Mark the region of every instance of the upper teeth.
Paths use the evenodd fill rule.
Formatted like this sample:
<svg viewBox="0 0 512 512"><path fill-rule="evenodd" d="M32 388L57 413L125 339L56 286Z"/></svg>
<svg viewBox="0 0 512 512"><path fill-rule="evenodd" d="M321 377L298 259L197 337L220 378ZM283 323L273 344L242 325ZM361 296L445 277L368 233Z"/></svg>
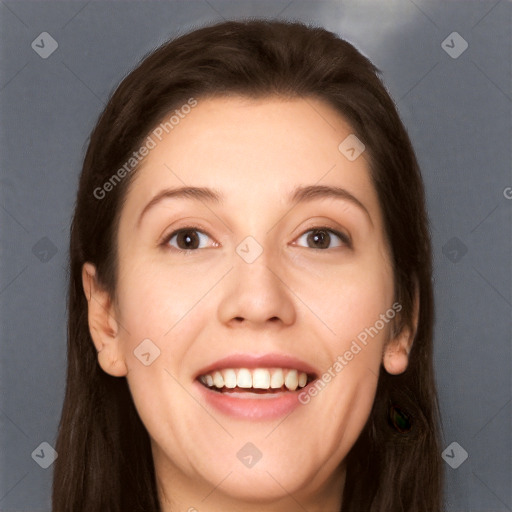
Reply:
<svg viewBox="0 0 512 512"><path fill-rule="evenodd" d="M238 369L225 369L202 375L198 378L202 383L209 387L224 388L233 388L237 387L241 388L268 389L278 389L284 386L289 390L293 391L306 385L308 378L307 374L294 369L269 368L259 368L251 369L242 368Z"/></svg>

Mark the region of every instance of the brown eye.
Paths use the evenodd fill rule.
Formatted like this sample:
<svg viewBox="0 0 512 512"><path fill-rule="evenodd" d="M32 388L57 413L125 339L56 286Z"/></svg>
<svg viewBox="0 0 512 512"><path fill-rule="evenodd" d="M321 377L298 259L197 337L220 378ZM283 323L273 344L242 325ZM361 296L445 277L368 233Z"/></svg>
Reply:
<svg viewBox="0 0 512 512"><path fill-rule="evenodd" d="M308 247L315 249L326 249L338 247L345 245L350 245L350 241L347 235L328 228L319 227L307 231L298 239L300 240L305 238ZM332 241L337 245L331 246ZM336 239L338 239L337 244Z"/></svg>
<svg viewBox="0 0 512 512"><path fill-rule="evenodd" d="M209 238L206 234L194 228L182 228L182 229L175 231L170 235L165 243L166 245L170 245L179 250L183 251L200 249L201 242Z"/></svg>

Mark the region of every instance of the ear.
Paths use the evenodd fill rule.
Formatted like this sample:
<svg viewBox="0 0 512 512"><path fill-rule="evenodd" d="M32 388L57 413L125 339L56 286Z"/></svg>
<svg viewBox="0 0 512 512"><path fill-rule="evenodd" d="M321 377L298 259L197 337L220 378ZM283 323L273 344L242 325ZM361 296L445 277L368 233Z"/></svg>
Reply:
<svg viewBox="0 0 512 512"><path fill-rule="evenodd" d="M407 368L409 360L409 356L417 330L419 314L419 284L417 278L414 279L413 308L412 316L410 324L404 325L399 333L395 334L393 338L388 341L384 348L383 359L383 364L386 371L390 374L394 375L403 373Z"/></svg>
<svg viewBox="0 0 512 512"><path fill-rule="evenodd" d="M98 353L98 361L102 369L107 373L113 376L125 376L128 372L121 348L118 325L116 318L116 313L109 293L100 286L97 279L97 275L95 266L87 261L82 268L82 281L85 295L88 302L88 321L91 337Z"/></svg>

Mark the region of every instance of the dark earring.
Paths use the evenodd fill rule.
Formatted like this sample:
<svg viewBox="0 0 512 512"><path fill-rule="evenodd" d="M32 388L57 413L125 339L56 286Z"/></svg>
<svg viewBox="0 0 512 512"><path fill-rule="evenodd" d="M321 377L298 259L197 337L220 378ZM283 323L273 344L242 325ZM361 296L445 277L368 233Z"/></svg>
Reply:
<svg viewBox="0 0 512 512"><path fill-rule="evenodd" d="M410 431L412 427L411 420L407 414L396 405L391 405L389 409L389 419L391 424L397 431L401 433L405 433Z"/></svg>

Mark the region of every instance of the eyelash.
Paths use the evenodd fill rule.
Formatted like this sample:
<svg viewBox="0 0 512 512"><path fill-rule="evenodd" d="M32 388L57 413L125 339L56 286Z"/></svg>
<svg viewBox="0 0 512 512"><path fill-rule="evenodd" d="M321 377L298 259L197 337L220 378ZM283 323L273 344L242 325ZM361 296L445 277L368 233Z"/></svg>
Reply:
<svg viewBox="0 0 512 512"><path fill-rule="evenodd" d="M300 238L310 232L321 231L333 234L339 238L344 245L351 247L351 241L349 236L341 232L325 226L315 226L304 231L298 238ZM168 248L170 240L180 233L182 232L193 231L209 236L207 233L197 226L185 226L187 227L180 228L165 236L161 244L163 246ZM182 253L191 253L200 249L180 249L173 246L171 250ZM316 248L316 250L325 251L329 249L322 249ZM314 247L309 249L315 249ZM335 247L330 249L337 248Z"/></svg>

